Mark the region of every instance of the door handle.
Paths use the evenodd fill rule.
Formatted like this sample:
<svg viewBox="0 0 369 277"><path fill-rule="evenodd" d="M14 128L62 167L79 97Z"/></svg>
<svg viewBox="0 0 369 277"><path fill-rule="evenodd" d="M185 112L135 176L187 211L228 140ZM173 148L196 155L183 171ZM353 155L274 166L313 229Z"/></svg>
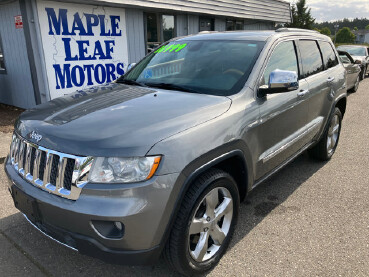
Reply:
<svg viewBox="0 0 369 277"><path fill-rule="evenodd" d="M329 77L327 80L328 83L330 83L334 81L336 79L333 77Z"/></svg>
<svg viewBox="0 0 369 277"><path fill-rule="evenodd" d="M300 97L304 97L309 91L310 90L302 90L296 94L298 95L296 96Z"/></svg>

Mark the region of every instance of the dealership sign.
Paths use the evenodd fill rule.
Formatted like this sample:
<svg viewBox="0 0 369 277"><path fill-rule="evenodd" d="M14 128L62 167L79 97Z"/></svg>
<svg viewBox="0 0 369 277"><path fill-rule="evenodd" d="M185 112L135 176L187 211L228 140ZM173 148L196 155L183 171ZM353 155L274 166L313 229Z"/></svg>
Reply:
<svg viewBox="0 0 369 277"><path fill-rule="evenodd" d="M118 8L110 8L98 6L93 6L42 1L38 3L38 12L47 74L51 98L55 98L87 87L111 82L124 73L127 67L128 61L128 56L125 17L125 10Z"/></svg>

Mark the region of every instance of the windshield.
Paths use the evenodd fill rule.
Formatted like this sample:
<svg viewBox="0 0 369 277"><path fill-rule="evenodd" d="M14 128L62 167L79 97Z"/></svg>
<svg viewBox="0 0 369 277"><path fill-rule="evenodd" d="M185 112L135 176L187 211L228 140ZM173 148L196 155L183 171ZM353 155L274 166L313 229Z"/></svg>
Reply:
<svg viewBox="0 0 369 277"><path fill-rule="evenodd" d="M154 51L146 57L130 71L120 78L117 82L125 82L129 84L143 85L151 87L157 87L167 89L215 95L231 95L240 91L245 83L264 45L264 42L257 41L203 40L181 40L171 42L164 45Z"/></svg>
<svg viewBox="0 0 369 277"><path fill-rule="evenodd" d="M355 56L366 56L366 49L363 47L357 47L343 46L339 46L337 49L348 52L350 55Z"/></svg>

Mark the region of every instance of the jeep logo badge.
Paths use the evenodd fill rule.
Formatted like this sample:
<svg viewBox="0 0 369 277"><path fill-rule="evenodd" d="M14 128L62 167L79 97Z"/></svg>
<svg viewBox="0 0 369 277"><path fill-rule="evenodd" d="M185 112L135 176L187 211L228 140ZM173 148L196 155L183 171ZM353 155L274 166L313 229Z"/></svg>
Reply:
<svg viewBox="0 0 369 277"><path fill-rule="evenodd" d="M28 138L33 139L37 142L38 142L42 139L42 135L41 135L34 131L33 131L27 135L30 137Z"/></svg>

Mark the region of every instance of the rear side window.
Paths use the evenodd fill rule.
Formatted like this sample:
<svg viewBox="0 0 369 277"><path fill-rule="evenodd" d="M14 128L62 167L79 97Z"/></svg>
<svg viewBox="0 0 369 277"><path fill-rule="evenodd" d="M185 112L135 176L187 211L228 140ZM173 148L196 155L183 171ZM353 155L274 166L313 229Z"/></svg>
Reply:
<svg viewBox="0 0 369 277"><path fill-rule="evenodd" d="M269 82L269 77L271 72L278 69L280 70L293 71L298 74L298 64L294 45L293 41L287 41L281 43L277 45L272 54L269 60L266 68L264 74L261 85L267 85Z"/></svg>
<svg viewBox="0 0 369 277"><path fill-rule="evenodd" d="M310 40L300 40L299 42L299 46L303 68L303 77L306 78L310 76L320 72L323 71L323 65L321 55L316 41Z"/></svg>
<svg viewBox="0 0 369 277"><path fill-rule="evenodd" d="M331 68L339 64L338 59L330 43L321 41L319 43L321 51L322 52L324 65L326 69Z"/></svg>

